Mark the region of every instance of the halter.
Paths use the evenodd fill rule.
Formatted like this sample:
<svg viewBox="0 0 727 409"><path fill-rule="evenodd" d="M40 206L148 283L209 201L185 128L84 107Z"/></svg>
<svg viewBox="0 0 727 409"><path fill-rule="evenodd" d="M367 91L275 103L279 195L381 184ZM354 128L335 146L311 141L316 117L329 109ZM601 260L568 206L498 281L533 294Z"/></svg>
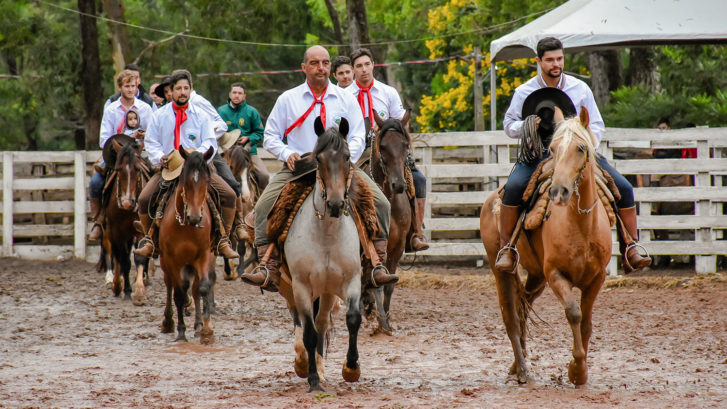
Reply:
<svg viewBox="0 0 727 409"><path fill-rule="evenodd" d="M139 173L136 179L136 186L139 190L137 194L140 194L142 186L142 182L149 180L148 169L144 165L142 161L137 158L137 161L134 167ZM122 207L121 198L121 193L120 180L116 180L115 184L116 186L116 197L117 207L122 210L127 210ZM138 212L138 199L133 200L134 206L130 211L133 212ZM119 177L119 169L114 169L113 173L110 178Z"/></svg>
<svg viewBox="0 0 727 409"><path fill-rule="evenodd" d="M349 213L348 209L349 205L348 194L354 171L353 166L349 166L349 173L347 178L346 187L344 194L344 215L348 217ZM327 192L326 187L320 176L320 172L316 170L316 179L322 191L323 199L325 203L327 196ZM313 206L314 212L318 220L322 220L325 216L326 212L326 207L324 202L324 208L323 213L320 213L316 207L315 200L315 194L313 200Z"/></svg>
<svg viewBox="0 0 727 409"><path fill-rule="evenodd" d="M186 193L184 185L182 183L180 197L181 195L183 206L183 215L179 215L178 207L175 203L175 217L180 226L184 226L187 216L188 204L186 198ZM208 197L208 192L206 188L205 190L203 201L206 202ZM200 222L196 224L191 226L198 228L203 228L204 226Z"/></svg>
<svg viewBox="0 0 727 409"><path fill-rule="evenodd" d="M377 142L375 136L374 136L371 143L372 149L375 149L378 159L378 166L384 176L384 180L389 180L389 173L382 156L380 152L380 144L375 143ZM373 152L369 169L369 176L379 188L383 193L384 189L375 179L373 172ZM411 153L407 147L406 152L408 156ZM393 129L393 127L386 128L387 133L389 129ZM383 136L386 132L383 132L382 135ZM407 166L405 162L405 166Z"/></svg>

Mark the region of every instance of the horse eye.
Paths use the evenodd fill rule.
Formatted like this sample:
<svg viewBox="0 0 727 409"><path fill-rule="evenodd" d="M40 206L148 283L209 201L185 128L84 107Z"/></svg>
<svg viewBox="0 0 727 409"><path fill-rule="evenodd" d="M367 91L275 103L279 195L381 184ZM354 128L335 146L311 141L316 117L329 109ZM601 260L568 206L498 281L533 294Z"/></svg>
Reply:
<svg viewBox="0 0 727 409"><path fill-rule="evenodd" d="M586 153L587 149L585 145L580 145L578 148L578 150L582 153Z"/></svg>

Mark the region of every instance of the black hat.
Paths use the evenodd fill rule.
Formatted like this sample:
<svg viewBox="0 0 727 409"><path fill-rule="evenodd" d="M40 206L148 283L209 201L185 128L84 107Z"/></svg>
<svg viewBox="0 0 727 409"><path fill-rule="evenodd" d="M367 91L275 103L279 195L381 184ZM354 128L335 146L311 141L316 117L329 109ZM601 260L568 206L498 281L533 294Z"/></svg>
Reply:
<svg viewBox="0 0 727 409"><path fill-rule="evenodd" d="M523 119L531 115L536 115L541 118L541 123L538 132L543 140L549 139L552 135L555 129L554 116L554 107L557 106L563 113L564 118L575 116L577 112L573 103L567 94L559 89L550 87L546 87L532 92L525 100L523 104L521 116Z"/></svg>
<svg viewBox="0 0 727 409"><path fill-rule="evenodd" d="M165 76L155 89L154 92L155 95L160 98L166 100L165 97L164 88L171 85L171 76Z"/></svg>

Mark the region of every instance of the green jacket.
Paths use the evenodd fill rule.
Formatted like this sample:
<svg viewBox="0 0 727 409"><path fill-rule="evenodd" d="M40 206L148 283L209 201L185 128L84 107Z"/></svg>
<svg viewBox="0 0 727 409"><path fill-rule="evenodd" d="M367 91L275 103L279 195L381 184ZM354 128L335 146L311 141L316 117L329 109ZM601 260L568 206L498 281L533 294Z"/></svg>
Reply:
<svg viewBox="0 0 727 409"><path fill-rule="evenodd" d="M260 116L257 109L244 102L233 110L230 102L217 108L218 112L225 122L229 131L240 128L241 136L248 136L250 139L251 149L250 154L257 155L257 146L262 146L264 131L264 127Z"/></svg>

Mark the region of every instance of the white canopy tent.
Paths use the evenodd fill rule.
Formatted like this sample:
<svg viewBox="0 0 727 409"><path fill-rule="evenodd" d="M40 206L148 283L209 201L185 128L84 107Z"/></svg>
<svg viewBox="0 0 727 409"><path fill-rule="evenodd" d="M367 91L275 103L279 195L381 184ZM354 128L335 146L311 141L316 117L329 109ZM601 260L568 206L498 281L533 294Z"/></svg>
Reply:
<svg viewBox="0 0 727 409"><path fill-rule="evenodd" d="M727 42L727 0L571 0L515 31L490 43L491 62L521 58L534 57L537 43L540 39L551 36L561 39L567 53L602 50L630 46L641 46L665 44L718 43ZM492 130L496 125L495 93L496 75L493 63L491 69L491 118Z"/></svg>

